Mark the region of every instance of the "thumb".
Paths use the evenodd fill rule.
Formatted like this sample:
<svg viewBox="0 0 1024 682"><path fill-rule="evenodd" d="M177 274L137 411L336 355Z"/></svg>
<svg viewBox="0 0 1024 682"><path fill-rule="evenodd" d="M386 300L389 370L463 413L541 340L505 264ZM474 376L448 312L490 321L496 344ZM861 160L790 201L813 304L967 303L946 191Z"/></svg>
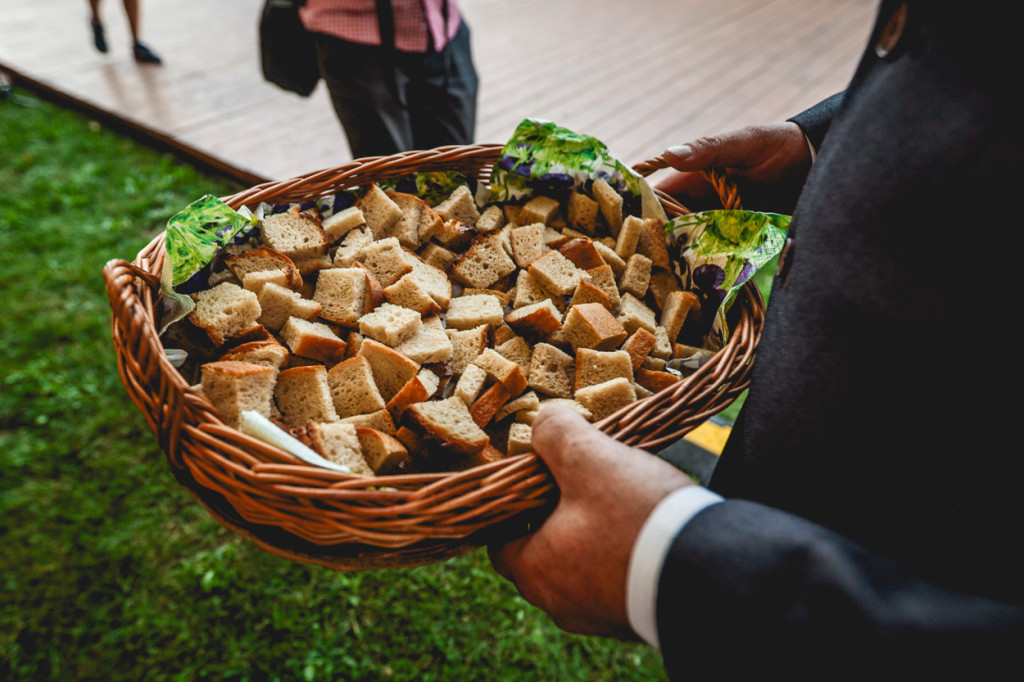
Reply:
<svg viewBox="0 0 1024 682"><path fill-rule="evenodd" d="M673 146L665 150L664 159L671 167L681 171L692 171L705 170L714 167L741 167L749 161L750 143L749 135L745 129L717 135L701 137L681 145Z"/></svg>
<svg viewBox="0 0 1024 682"><path fill-rule="evenodd" d="M534 421L532 429L532 442L536 454L542 458L559 484L573 480L570 471L584 463L591 470L602 465L609 451L627 447L593 427L577 410L561 405L552 405L544 407Z"/></svg>

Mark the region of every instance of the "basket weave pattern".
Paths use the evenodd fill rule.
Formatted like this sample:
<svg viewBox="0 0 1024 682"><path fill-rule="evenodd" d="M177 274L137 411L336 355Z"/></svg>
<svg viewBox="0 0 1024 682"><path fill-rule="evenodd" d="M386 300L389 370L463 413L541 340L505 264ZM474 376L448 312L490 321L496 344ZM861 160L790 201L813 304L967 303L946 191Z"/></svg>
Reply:
<svg viewBox="0 0 1024 682"><path fill-rule="evenodd" d="M165 452L173 474L219 522L279 556L342 570L419 565L454 556L483 544L507 523L544 512L558 495L554 481L538 457L528 453L460 472L372 477L353 476L316 467L225 425L208 399L191 387L167 359L158 336L159 278L165 256L162 233L142 250L132 263L112 259L103 271L112 312L112 332L120 378ZM728 344L696 373L653 396L640 400L595 423L597 428L628 445L655 450L672 443L733 401L746 388L763 320L764 304L755 287L746 285L733 306L739 313ZM456 170L486 183L501 150L500 144L442 148L360 160L286 181L260 184L223 200L234 208L269 203L298 202L418 171ZM736 208L739 200L727 184L716 186L727 208ZM687 209L664 195L658 194L671 218ZM635 167L645 175L666 165L660 158Z"/></svg>

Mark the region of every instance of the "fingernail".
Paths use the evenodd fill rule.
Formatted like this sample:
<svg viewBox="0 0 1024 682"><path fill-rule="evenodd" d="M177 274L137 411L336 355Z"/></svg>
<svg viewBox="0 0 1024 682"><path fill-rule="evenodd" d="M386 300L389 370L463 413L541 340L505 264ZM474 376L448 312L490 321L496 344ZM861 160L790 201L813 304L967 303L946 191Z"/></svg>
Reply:
<svg viewBox="0 0 1024 682"><path fill-rule="evenodd" d="M666 151L666 153L679 159L685 159L692 155L693 151L692 147L687 144L669 147Z"/></svg>

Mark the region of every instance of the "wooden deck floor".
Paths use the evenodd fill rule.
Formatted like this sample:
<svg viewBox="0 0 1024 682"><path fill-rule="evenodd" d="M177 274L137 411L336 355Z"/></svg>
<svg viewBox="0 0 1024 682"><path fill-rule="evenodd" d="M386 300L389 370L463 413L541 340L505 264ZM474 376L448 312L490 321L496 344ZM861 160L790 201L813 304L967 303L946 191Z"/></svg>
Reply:
<svg viewBox="0 0 1024 682"><path fill-rule="evenodd" d="M503 142L523 117L544 118L602 139L623 162L634 163L658 155L667 145L752 122L778 120L845 87L869 31L876 0L641 0L621 4L583 0L460 0L473 33L475 59L481 80L477 142ZM309 99L290 95L264 82L260 75L256 28L262 0L142 0L143 37L163 56L164 66L138 66L130 56L127 24L119 0L105 0L103 8L111 51L103 56L92 48L86 0L3 0L0 10L0 65L19 80L50 90L213 163L242 178L279 179L347 162L351 156L322 84Z"/></svg>

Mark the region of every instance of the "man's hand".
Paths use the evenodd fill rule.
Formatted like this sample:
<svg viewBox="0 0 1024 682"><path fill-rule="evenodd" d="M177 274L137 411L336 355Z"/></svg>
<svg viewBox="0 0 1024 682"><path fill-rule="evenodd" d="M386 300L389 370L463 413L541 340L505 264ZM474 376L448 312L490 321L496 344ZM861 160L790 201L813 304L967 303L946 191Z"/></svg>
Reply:
<svg viewBox="0 0 1024 682"><path fill-rule="evenodd" d="M726 169L728 176L736 182L744 209L791 213L811 165L811 155L802 131L794 122L750 126L721 135L705 137L666 150L664 157L671 167L681 172L674 173L657 183L657 187L686 204L695 211L720 206L712 204L713 193L710 186L699 172L717 167Z"/></svg>
<svg viewBox="0 0 1024 682"><path fill-rule="evenodd" d="M626 606L627 574L632 546L643 524L657 503L672 491L694 483L688 476L658 457L623 444L601 433L573 410L563 407L546 407L533 424L533 443L536 453L545 461L559 486L561 495L555 509L536 532L500 546L491 546L488 551L495 570L514 584L526 600L549 613L560 628L572 632L629 639L636 638L628 622Z"/></svg>

